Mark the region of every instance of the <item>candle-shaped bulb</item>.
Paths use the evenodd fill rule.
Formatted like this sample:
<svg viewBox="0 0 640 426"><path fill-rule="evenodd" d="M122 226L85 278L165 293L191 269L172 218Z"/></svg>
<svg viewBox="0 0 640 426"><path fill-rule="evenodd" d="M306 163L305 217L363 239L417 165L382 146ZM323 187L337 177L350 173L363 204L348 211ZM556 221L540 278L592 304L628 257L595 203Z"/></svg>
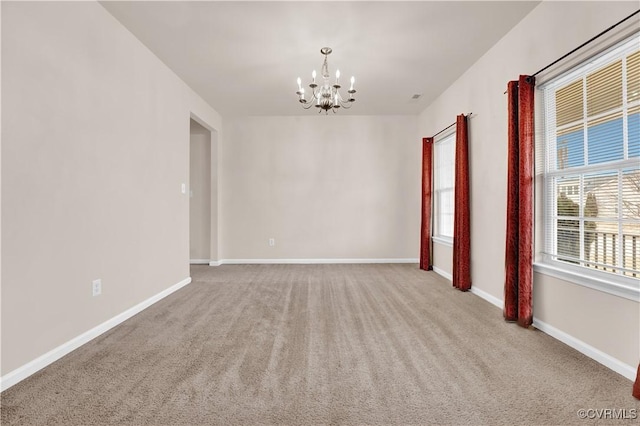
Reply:
<svg viewBox="0 0 640 426"><path fill-rule="evenodd" d="M315 70L313 70L312 75L313 83L315 83L315 81L316 75L317 75Z"/></svg>
<svg viewBox="0 0 640 426"><path fill-rule="evenodd" d="M336 70L336 82L337 84L340 76L340 71L338 70Z"/></svg>
<svg viewBox="0 0 640 426"><path fill-rule="evenodd" d="M350 80L351 83L350 90L353 90L355 79L353 75Z"/></svg>
<svg viewBox="0 0 640 426"><path fill-rule="evenodd" d="M301 96L300 94L302 100L306 99L305 98L305 91L303 87L300 91L301 92Z"/></svg>
<svg viewBox="0 0 640 426"><path fill-rule="evenodd" d="M298 90L301 91L302 91L301 82L301 78L299 77L297 78Z"/></svg>

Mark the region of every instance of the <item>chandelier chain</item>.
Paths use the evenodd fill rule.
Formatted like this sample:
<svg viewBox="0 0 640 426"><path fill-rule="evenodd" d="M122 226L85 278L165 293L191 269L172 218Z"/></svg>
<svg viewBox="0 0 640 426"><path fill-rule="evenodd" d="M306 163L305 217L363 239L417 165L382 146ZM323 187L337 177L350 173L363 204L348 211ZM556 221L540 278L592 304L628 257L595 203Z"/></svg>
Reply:
<svg viewBox="0 0 640 426"><path fill-rule="evenodd" d="M322 75L325 79L329 79L330 78L328 68L328 55L325 54L323 63L321 71Z"/></svg>

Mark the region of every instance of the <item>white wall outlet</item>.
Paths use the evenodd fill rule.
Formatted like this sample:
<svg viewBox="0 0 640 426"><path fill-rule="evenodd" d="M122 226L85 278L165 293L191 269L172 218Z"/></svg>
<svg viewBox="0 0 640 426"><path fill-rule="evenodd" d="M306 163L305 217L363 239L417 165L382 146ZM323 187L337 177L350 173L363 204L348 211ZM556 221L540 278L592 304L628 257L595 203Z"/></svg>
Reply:
<svg viewBox="0 0 640 426"><path fill-rule="evenodd" d="M183 183L181 185L181 190L182 194L186 194L186 185L187 184Z"/></svg>
<svg viewBox="0 0 640 426"><path fill-rule="evenodd" d="M92 281L92 294L93 296L97 296L101 294L101 279L97 279Z"/></svg>
<svg viewBox="0 0 640 426"><path fill-rule="evenodd" d="M273 238L269 238L268 243L269 246L271 247L275 246L275 239Z"/></svg>

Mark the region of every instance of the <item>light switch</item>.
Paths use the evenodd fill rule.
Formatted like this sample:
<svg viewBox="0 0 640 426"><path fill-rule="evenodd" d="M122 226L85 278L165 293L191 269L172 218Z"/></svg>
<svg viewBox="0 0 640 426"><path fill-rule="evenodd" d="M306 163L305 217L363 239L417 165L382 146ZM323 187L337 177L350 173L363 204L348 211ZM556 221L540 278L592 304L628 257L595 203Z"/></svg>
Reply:
<svg viewBox="0 0 640 426"><path fill-rule="evenodd" d="M182 194L186 194L186 185L187 184L183 183L182 182L181 189Z"/></svg>

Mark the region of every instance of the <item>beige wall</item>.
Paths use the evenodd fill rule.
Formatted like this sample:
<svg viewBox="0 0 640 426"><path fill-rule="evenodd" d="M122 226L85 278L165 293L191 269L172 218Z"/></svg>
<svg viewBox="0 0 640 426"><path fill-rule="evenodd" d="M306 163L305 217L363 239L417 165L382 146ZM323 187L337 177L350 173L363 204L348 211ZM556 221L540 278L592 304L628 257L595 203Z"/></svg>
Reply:
<svg viewBox="0 0 640 426"><path fill-rule="evenodd" d="M189 121L191 114L219 130L222 119L96 2L2 2L2 266L2 375L13 370L175 284L189 276L189 198L180 188L189 181ZM102 278L102 296L91 297L91 280Z"/></svg>
<svg viewBox="0 0 640 426"><path fill-rule="evenodd" d="M421 147L415 116L321 116L316 113L297 117L244 117L225 121L225 139L221 151L221 243L223 259L416 259L419 252ZM275 239L275 247L268 246L269 237Z"/></svg>
<svg viewBox="0 0 640 426"><path fill-rule="evenodd" d="M0 217L0 378L2 374L1 368L2 362L2 225L1 214ZM0 83L0 212L2 212L2 138L2 101L2 84ZM0 50L2 45L2 35L3 31L2 24L2 5L0 2ZM0 51L0 81L2 80L2 55Z"/></svg>
<svg viewBox="0 0 640 426"><path fill-rule="evenodd" d="M629 365L633 366L639 362L638 352L640 347L640 310L638 302L623 298L604 294L600 291L584 287L540 273L534 273L535 284L534 301L536 317L570 335L578 337L579 339Z"/></svg>
<svg viewBox="0 0 640 426"><path fill-rule="evenodd" d="M419 116L420 136L429 136L454 121L456 114L474 112L469 124L471 188L471 208L472 276L473 286L498 299L503 300L505 227L506 206L507 146L506 98L503 93L509 80L517 79L518 75L535 72L637 9L637 2L543 2L517 25ZM631 366L636 366L640 358L640 348L637 343L640 333L639 304L601 292L595 292L584 287L536 274L534 284L534 313L535 317ZM608 36L590 46L591 51L574 56L573 62L610 44L613 36ZM434 258L438 260L440 247L434 244ZM600 320L600 327L589 326L596 317ZM548 79L557 68L540 77ZM628 335L635 335L635 340L628 341ZM589 304L580 303L588 298Z"/></svg>
<svg viewBox="0 0 640 426"><path fill-rule="evenodd" d="M191 119L190 134L190 179L189 183L190 205L190 260L210 260L211 236L211 219L212 215L211 204L212 193L211 188L211 153L212 149L211 140L211 132Z"/></svg>

